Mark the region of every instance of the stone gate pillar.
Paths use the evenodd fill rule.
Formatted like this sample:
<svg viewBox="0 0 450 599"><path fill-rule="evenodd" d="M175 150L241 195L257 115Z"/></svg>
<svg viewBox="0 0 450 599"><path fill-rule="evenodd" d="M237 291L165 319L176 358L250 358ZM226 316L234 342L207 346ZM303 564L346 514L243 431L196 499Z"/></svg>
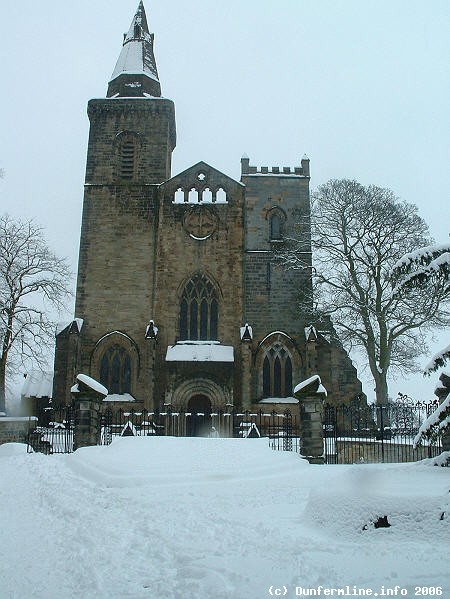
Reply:
<svg viewBox="0 0 450 599"><path fill-rule="evenodd" d="M252 402L251 393L251 381L252 359L252 343L253 335L252 328L247 322L244 326L240 328L241 346L241 354L242 358L241 369L242 390L241 388L242 405L243 409L250 410Z"/></svg>
<svg viewBox="0 0 450 599"><path fill-rule="evenodd" d="M301 440L300 445L301 455L311 463L324 464L323 452L324 454L323 435L323 409L324 400L327 394L325 387L322 384L319 375L315 375L298 384L294 390L294 396L299 400L300 414L300 434Z"/></svg>
<svg viewBox="0 0 450 599"><path fill-rule="evenodd" d="M75 412L74 451L81 447L97 445L100 444L101 427L100 426L100 412L102 403L104 399L108 394L108 390L94 379L84 374L78 374L76 378L76 384L71 388L71 392L74 398Z"/></svg>

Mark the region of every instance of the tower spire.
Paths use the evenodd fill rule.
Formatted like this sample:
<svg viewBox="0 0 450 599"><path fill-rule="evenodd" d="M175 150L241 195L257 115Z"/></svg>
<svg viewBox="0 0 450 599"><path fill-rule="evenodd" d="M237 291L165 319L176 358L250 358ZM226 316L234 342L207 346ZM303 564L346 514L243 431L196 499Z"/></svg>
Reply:
<svg viewBox="0 0 450 599"><path fill-rule="evenodd" d="M146 14L142 0L141 0L131 23L128 33L124 34L123 46L108 86L107 96L132 97L147 95L157 97L161 97L161 90L153 48L154 34L149 32Z"/></svg>

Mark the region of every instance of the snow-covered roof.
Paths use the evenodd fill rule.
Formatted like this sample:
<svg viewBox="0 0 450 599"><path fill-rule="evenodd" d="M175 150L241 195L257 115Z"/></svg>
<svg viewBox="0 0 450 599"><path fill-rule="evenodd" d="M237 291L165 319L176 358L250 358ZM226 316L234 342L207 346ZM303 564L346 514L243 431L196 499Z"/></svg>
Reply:
<svg viewBox="0 0 450 599"><path fill-rule="evenodd" d="M52 397L53 372L30 371L26 376L21 393L22 397L34 397L38 398L47 397Z"/></svg>
<svg viewBox="0 0 450 599"><path fill-rule="evenodd" d="M197 361L204 362L208 361L213 362L234 362L234 350L232 346L225 346L216 341L179 341L176 345L168 346L166 356L166 361L171 361L186 362Z"/></svg>
<svg viewBox="0 0 450 599"><path fill-rule="evenodd" d="M155 63L150 57L143 40L133 40L125 43L120 54L114 70L111 76L111 81L122 74L140 75L143 74L157 81L159 81Z"/></svg>
<svg viewBox="0 0 450 599"><path fill-rule="evenodd" d="M77 328L78 332L79 333L80 333L84 322L84 320L80 318L76 318L68 322L66 321L65 321L58 323L56 327L56 331L55 334L57 335L59 334L70 326L72 325Z"/></svg>
<svg viewBox="0 0 450 599"><path fill-rule="evenodd" d="M122 74L141 75L143 74L156 81L159 81L156 64L153 51L153 34L149 33L145 12L142 2L141 2L132 21L128 33L124 36L123 46L116 65L111 77L111 81Z"/></svg>

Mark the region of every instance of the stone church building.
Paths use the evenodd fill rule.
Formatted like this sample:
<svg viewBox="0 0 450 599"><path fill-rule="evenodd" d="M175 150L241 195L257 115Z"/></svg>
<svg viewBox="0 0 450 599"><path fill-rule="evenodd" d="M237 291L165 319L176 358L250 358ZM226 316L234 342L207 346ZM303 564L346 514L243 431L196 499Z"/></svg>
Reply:
<svg viewBox="0 0 450 599"><path fill-rule="evenodd" d="M298 311L298 294L311 289L310 272L283 270L275 260L276 251L296 222L308 223L310 162L305 156L296 167L253 167L247 157L241 158L241 177L238 182L203 161L178 174L171 174L171 161L176 142L175 103L162 95L153 48L153 34L149 32L145 11L141 1L125 39L105 97L88 101L90 126L74 320L57 333L53 387L53 401L71 402L70 390L78 373L85 373L100 381L110 391L107 400L126 408L163 410L165 406L194 411L207 411L232 407L247 409L279 409L297 401L292 398L293 385L318 372L332 401L349 401L362 392L355 368L332 331L321 332Z"/></svg>

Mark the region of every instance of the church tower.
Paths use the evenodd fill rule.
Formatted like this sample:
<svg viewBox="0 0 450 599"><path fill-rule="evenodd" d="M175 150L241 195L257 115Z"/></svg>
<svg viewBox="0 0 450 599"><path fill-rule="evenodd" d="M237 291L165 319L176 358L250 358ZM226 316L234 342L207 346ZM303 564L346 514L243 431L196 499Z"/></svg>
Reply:
<svg viewBox="0 0 450 599"><path fill-rule="evenodd" d="M101 382L109 391L105 400L125 409L210 415L235 409L280 411L298 403L292 396L295 383L318 371L331 397L341 401L362 393L355 369L329 326L316 328L298 308L298 296L311 297L311 271L285 271L277 261L277 252L301 221L305 258L311 260L309 209L310 160L305 156L297 167L251 167L248 156L241 159L241 181L235 181L203 160L172 176L171 159L176 140L174 103L162 96L154 52L154 39L141 1L123 43L105 98L89 100L88 109L90 124L74 320L57 333L53 395L54 403L71 403L71 388L77 374L84 373ZM196 428L191 420L185 434L195 434Z"/></svg>
<svg viewBox="0 0 450 599"><path fill-rule="evenodd" d="M161 88L153 48L154 36L149 31L144 5L141 1L124 39L121 52L109 83L106 98L89 100L88 113L90 122L75 310L77 326L66 327L57 337L53 396L70 401L70 388L77 372L85 372L106 382L111 395L131 393L149 406L152 402L151 365L152 356L145 338L146 326L153 317L156 225L158 219L158 185L170 178L172 153L176 143L174 102L161 96Z"/></svg>

